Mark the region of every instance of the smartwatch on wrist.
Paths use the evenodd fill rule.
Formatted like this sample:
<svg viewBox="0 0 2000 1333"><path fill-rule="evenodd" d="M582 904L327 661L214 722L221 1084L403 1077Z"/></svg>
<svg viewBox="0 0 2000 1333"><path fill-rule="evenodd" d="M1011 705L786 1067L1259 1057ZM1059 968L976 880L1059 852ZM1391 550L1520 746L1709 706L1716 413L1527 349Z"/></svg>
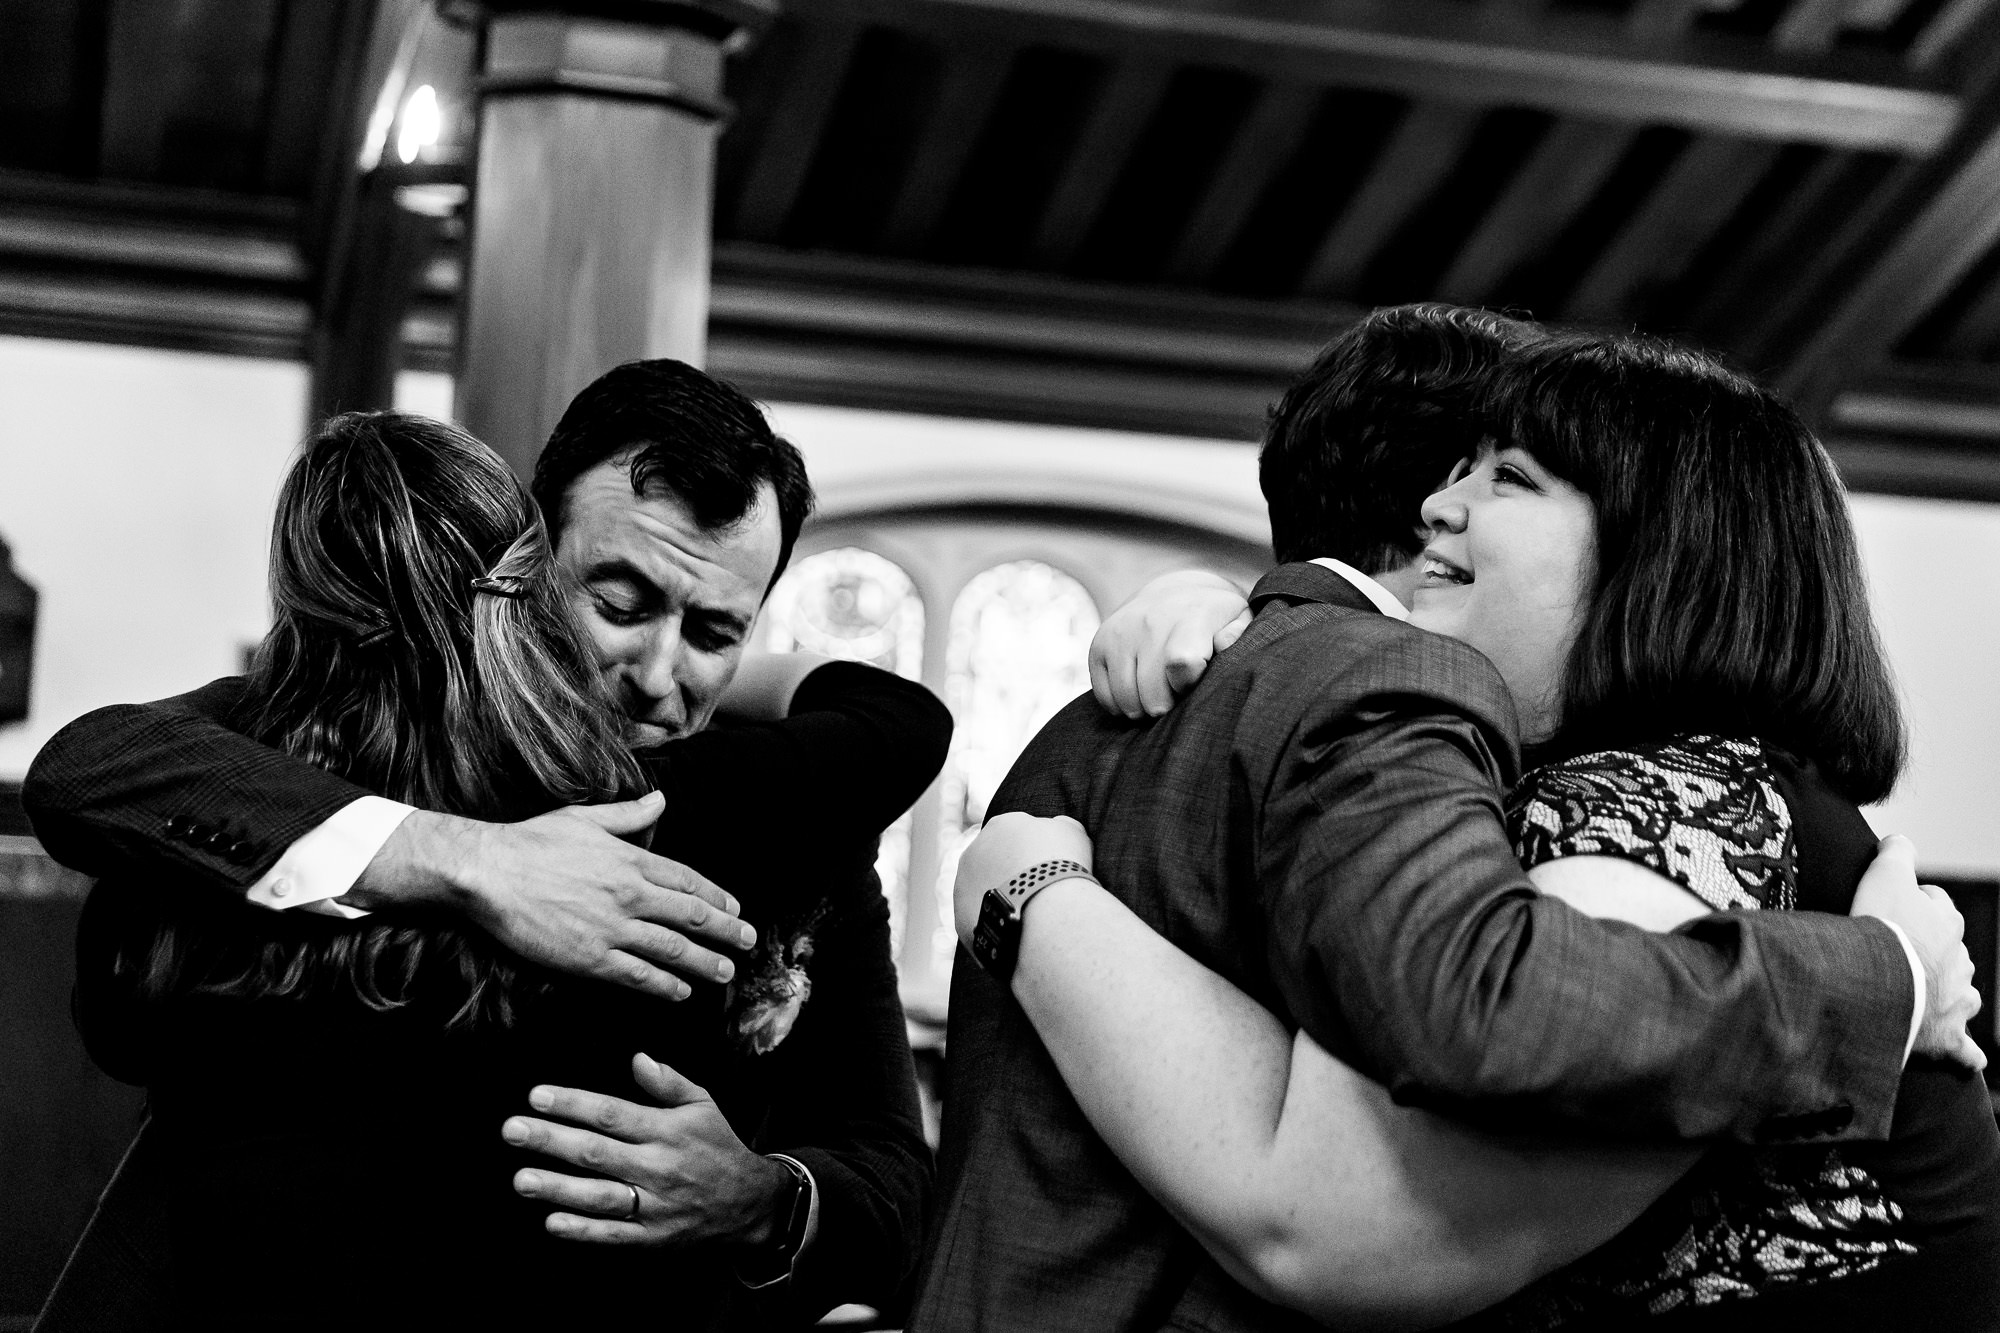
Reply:
<svg viewBox="0 0 2000 1333"><path fill-rule="evenodd" d="M744 1256L737 1264L737 1276L745 1286L755 1290L790 1278L806 1241L812 1210L813 1182L803 1163L782 1154L767 1154L768 1159L783 1165L793 1178L779 1202L776 1222L770 1239Z"/></svg>
<svg viewBox="0 0 2000 1333"><path fill-rule="evenodd" d="M1024 908L1029 899L1047 885L1062 879L1081 878L1098 883L1087 867L1073 860L1059 859L1041 862L1009 880L1005 885L985 893L969 948L974 959L985 972L1004 984L1010 980L1018 958Z"/></svg>

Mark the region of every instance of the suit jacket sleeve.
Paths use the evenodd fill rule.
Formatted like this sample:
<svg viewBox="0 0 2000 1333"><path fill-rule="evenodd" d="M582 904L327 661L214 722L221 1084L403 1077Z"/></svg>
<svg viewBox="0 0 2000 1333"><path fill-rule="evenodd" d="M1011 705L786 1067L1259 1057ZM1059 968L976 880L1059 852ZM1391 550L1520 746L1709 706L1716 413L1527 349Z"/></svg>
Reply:
<svg viewBox="0 0 2000 1333"><path fill-rule="evenodd" d="M779 1099L755 1145L758 1151L786 1153L808 1166L821 1193L816 1241L801 1258L790 1283L765 1298L785 1312L770 1323L809 1323L837 1304L858 1301L892 1313L905 1305L923 1237L932 1182L932 1157L924 1134L904 1016L891 960L888 906L870 876L860 883L872 900L856 904L819 934L811 967L813 993L790 1037L769 1057L783 1062L777 1077L790 1094Z"/></svg>
<svg viewBox="0 0 2000 1333"><path fill-rule="evenodd" d="M785 722L713 729L659 750L653 774L667 798L656 847L692 849L699 867L727 888L748 847L763 849L769 895L744 888L746 914L761 922L798 920L832 898L826 922L815 930L810 997L789 1037L765 1059L778 1097L753 1140L757 1151L786 1153L808 1166L820 1191L818 1236L784 1286L749 1294L755 1327L808 1324L835 1305L854 1301L893 1311L905 1300L921 1242L932 1181L932 1158L924 1135L912 1060L891 951L888 907L871 868L879 833L922 793L941 768L952 731L950 714L927 689L874 667L836 662L817 669L800 685Z"/></svg>
<svg viewBox="0 0 2000 1333"><path fill-rule="evenodd" d="M39 752L23 784L22 799L39 839L52 857L70 867L98 876L168 870L240 894L246 892L291 844L367 791L304 761L250 740L231 729L231 715L242 694L242 680L228 677L188 694L151 704L110 706L86 714L59 731Z"/></svg>
<svg viewBox="0 0 2000 1333"><path fill-rule="evenodd" d="M1671 935L1592 919L1534 891L1514 858L1497 798L1505 700L1491 667L1470 650L1384 622L1347 639L1350 656L1334 671L1276 673L1311 681L1313 702L1288 714L1304 723L1260 743L1269 783L1256 852L1274 978L1302 1027L1386 1084L1399 1100L1530 1127L1553 1116L1616 1133L1755 1140L1887 1136L1915 989L1898 942L1881 923L1803 913L1734 914L1704 918ZM1282 698L1252 699L1246 721L1286 715ZM1311 632L1277 646L1327 660Z"/></svg>
<svg viewBox="0 0 2000 1333"><path fill-rule="evenodd" d="M796 689L789 714L782 722L720 725L641 756L668 801L662 829L677 818L731 824L744 818L746 795L752 797L762 820L780 811L791 839L845 847L876 836L920 796L942 767L952 732L951 714L926 687L870 665L833 661L811 672Z"/></svg>

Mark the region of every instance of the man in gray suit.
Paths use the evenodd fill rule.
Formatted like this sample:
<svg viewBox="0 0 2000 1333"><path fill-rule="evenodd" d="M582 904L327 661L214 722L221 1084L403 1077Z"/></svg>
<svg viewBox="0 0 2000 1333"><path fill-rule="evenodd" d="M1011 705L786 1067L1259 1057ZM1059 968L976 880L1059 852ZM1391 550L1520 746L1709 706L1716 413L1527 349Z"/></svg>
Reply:
<svg viewBox="0 0 2000 1333"><path fill-rule="evenodd" d="M1583 1131L1669 1139L1797 1142L1886 1137L1909 1047L1942 1055L1962 1050L1963 989L1924 981L1960 944L1945 925L1785 913L1715 917L1673 936L1605 926L1531 890L1504 831L1499 796L1520 773L1512 709L1494 668L1473 649L1402 625L1390 584L1416 553L1415 516L1423 495L1483 434L1472 405L1485 372L1539 334L1528 326L1472 312L1419 306L1376 313L1331 346L1273 414L1262 472L1280 565L1250 595L1257 620L1187 702L1148 727L1105 715L1088 696L1070 705L1030 744L991 809L1076 817L1091 832L1103 881L1158 932L1406 1101L1500 1125L1558 1121ZM1135 1182L1093 1132L1006 987L961 954L954 976L939 1211L912 1329L1270 1328L1297 1320L1239 1288Z"/></svg>

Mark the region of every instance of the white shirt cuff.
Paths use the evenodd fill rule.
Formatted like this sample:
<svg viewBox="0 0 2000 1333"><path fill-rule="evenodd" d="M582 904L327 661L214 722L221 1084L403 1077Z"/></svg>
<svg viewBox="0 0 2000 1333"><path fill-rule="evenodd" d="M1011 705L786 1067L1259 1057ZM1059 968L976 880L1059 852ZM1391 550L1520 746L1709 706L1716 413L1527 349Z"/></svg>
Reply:
<svg viewBox="0 0 2000 1333"><path fill-rule="evenodd" d="M359 918L368 912L333 901L350 891L370 862L415 807L375 796L363 796L348 804L289 846L272 868L249 889L248 900L274 910L300 909L347 918Z"/></svg>
<svg viewBox="0 0 2000 1333"><path fill-rule="evenodd" d="M1914 1049L1928 1005L1927 980L1920 956L1906 932L1899 924L1877 917L1893 931L1902 947L1913 973L1915 1002L1904 1058L1906 1064Z"/></svg>

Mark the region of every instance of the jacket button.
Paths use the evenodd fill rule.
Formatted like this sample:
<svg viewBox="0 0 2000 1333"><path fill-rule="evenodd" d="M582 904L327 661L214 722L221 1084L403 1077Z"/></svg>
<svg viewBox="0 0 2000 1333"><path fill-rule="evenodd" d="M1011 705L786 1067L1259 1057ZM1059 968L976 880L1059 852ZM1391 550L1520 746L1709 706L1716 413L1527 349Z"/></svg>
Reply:
<svg viewBox="0 0 2000 1333"><path fill-rule="evenodd" d="M220 831L209 831L204 840L204 844L209 850L220 853L229 846L232 840L224 833Z"/></svg>
<svg viewBox="0 0 2000 1333"><path fill-rule="evenodd" d="M226 853L230 859L239 863L246 863L251 860L254 850L251 844L244 840L239 839L231 844Z"/></svg>
<svg viewBox="0 0 2000 1333"><path fill-rule="evenodd" d="M165 825L165 833L169 838L178 839L184 838L188 830L188 821L182 816L176 815L168 818Z"/></svg>

